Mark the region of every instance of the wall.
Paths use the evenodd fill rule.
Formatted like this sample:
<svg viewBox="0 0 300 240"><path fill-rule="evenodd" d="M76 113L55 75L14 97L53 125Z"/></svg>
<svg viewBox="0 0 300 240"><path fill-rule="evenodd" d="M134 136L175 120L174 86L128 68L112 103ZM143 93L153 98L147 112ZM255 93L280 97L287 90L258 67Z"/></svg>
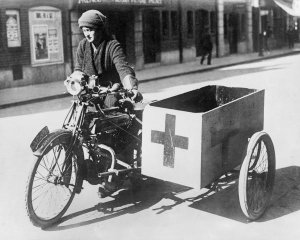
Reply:
<svg viewBox="0 0 300 240"><path fill-rule="evenodd" d="M67 4L58 0L54 0L50 2L45 0L40 0L39 2L32 0L19 0L9 1L2 0L0 8L0 52L1 50L0 58L0 88L17 87L31 84L35 84L54 81L63 80L70 71L70 60L68 36L69 31L68 22L68 17ZM57 64L45 64L42 66L33 66L31 59L32 58L31 47L33 43L30 40L30 33L31 27L29 23L29 9L38 6L48 6L57 8L61 11L63 35L62 45L63 43L63 59ZM6 22L7 21L6 10L15 10L19 11L20 27L21 45L16 47L8 47L7 27Z"/></svg>

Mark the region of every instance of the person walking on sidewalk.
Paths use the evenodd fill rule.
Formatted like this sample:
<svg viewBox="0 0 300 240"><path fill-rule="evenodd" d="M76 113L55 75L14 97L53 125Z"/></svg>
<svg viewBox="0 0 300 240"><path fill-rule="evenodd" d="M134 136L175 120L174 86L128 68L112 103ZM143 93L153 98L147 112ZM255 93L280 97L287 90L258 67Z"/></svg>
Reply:
<svg viewBox="0 0 300 240"><path fill-rule="evenodd" d="M289 29L287 31L287 35L288 45L289 49L295 48L294 47L294 40L295 36L294 29L292 26L289 26Z"/></svg>
<svg viewBox="0 0 300 240"><path fill-rule="evenodd" d="M269 54L270 53L269 40L270 39L272 35L272 31L270 26L268 26L266 30L263 31L264 43L264 47L265 51Z"/></svg>
<svg viewBox="0 0 300 240"><path fill-rule="evenodd" d="M211 38L211 36L208 29L205 29L205 32L202 38L201 43L202 51L200 64L202 65L207 55L207 64L210 65L211 65L211 61L213 45Z"/></svg>

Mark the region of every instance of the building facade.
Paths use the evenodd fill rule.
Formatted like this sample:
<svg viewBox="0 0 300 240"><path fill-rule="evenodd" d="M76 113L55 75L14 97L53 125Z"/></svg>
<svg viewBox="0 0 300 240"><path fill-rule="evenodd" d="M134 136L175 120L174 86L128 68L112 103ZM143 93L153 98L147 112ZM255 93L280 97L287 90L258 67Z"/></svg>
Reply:
<svg viewBox="0 0 300 240"><path fill-rule="evenodd" d="M78 19L83 12L90 9L98 9L108 17L111 32L122 45L127 55L129 63L137 70L167 64L172 64L193 61L201 55L201 39L205 29L208 29L212 36L214 57L220 57L231 54L258 51L260 37L268 26L273 30L270 41L271 48L279 48L286 45L285 32L290 24L297 28L298 20L289 16L270 0L261 0L260 13L251 0L63 0L38 0L0 0L0 27L1 31L0 52L0 88L4 88L64 80L73 70L77 46L83 35L78 26Z"/></svg>
<svg viewBox="0 0 300 240"><path fill-rule="evenodd" d="M68 34L69 30L67 22L69 4L63 1L57 0L52 0L50 3L46 0L35 1L31 0L16 0L12 1L6 0L1 0L0 15L0 27L1 31L0 52L0 88L4 88L55 81L65 79L65 73L70 71L70 61L68 49Z"/></svg>

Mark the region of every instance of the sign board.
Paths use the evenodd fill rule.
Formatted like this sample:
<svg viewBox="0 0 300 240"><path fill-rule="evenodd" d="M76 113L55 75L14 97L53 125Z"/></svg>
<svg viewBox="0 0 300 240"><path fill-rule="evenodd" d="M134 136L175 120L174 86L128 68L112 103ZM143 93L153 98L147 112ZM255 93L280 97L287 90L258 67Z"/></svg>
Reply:
<svg viewBox="0 0 300 240"><path fill-rule="evenodd" d="M164 0L76 0L78 1L77 4L79 5L88 4L105 3L112 4L117 5L115 4L122 5L135 5L152 6L157 6L162 5L162 1Z"/></svg>

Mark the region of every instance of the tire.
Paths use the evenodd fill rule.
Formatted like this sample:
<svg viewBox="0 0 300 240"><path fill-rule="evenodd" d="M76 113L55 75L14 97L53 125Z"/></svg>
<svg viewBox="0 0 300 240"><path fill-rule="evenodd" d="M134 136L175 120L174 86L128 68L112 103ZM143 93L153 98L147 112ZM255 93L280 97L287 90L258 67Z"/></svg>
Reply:
<svg viewBox="0 0 300 240"><path fill-rule="evenodd" d="M27 213L31 222L36 226L43 228L48 227L59 220L67 210L73 200L78 183L78 175L77 177L78 166L77 162L81 156L81 152L73 150L66 153L67 149L70 144L71 135L70 133L66 133L54 138L53 135L49 135L45 141L46 145L40 156L37 157L34 163L27 183L25 199ZM65 157L67 153L70 157ZM55 159L57 160L55 164Z"/></svg>
<svg viewBox="0 0 300 240"><path fill-rule="evenodd" d="M247 153L241 167L238 186L239 200L241 208L246 217L250 220L255 220L262 216L266 209L269 203L272 193L274 184L275 172L275 154L274 147L272 141L270 137L267 133L262 132L258 132L253 135L250 140L248 144Z"/></svg>

